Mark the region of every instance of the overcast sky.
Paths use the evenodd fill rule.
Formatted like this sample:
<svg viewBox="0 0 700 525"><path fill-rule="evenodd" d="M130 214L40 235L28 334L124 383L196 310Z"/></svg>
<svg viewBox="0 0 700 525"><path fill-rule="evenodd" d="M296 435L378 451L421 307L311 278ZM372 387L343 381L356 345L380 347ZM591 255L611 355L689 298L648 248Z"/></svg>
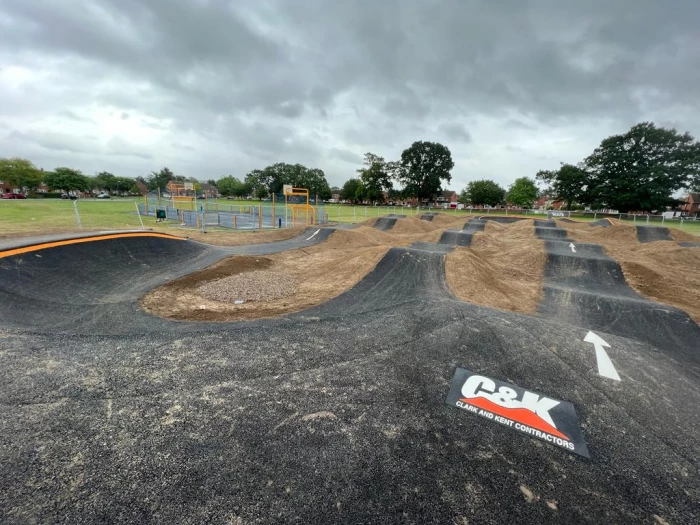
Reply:
<svg viewBox="0 0 700 525"><path fill-rule="evenodd" d="M470 179L491 178L506 186L515 178L584 158L603 138L646 119L700 136L700 0L561 0L528 2L524 0L355 0L0 0L0 157L24 156L45 169L69 165L90 174L105 170L121 176L139 176L167 165L177 174L206 179L232 174L242 178L249 170L280 161L322 168L332 186L353 177L367 150L393 160L415 140L439 141L450 148L455 162L451 189L460 190Z"/></svg>

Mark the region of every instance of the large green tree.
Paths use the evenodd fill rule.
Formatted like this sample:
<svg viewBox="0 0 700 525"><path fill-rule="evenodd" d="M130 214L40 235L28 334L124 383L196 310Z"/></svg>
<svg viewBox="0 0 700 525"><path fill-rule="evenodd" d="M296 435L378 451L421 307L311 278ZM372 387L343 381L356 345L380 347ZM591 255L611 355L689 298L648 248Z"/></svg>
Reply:
<svg viewBox="0 0 700 525"><path fill-rule="evenodd" d="M368 152L365 155L364 166L356 171L360 174L360 177L364 191L364 198L371 202L372 204L385 202L384 192L390 192L393 188L390 170L384 158Z"/></svg>
<svg viewBox="0 0 700 525"><path fill-rule="evenodd" d="M176 177L172 171L169 168L165 167L158 171L153 171L146 179L146 183L149 190L154 190L158 188L164 189L169 181L173 180L174 182L178 179L184 179L184 177Z"/></svg>
<svg viewBox="0 0 700 525"><path fill-rule="evenodd" d="M535 181L527 177L522 177L515 180L509 188L506 200L511 204L529 209L538 197L538 190Z"/></svg>
<svg viewBox="0 0 700 525"><path fill-rule="evenodd" d="M18 158L2 158L0 161L0 179L10 185L31 191L36 190L42 182L44 177L44 172L36 168L30 160Z"/></svg>
<svg viewBox="0 0 700 525"><path fill-rule="evenodd" d="M503 202L506 194L505 189L492 180L478 180L469 182L464 192L464 200L469 203L476 206L482 205L495 206Z"/></svg>
<svg viewBox="0 0 700 525"><path fill-rule="evenodd" d="M647 211L663 209L675 202L673 194L681 189L691 187L700 175L700 144L688 133L679 134L676 130L657 127L653 123L645 122L634 126L626 133L606 138L585 161L585 166L591 177L590 199L597 205L616 209L622 212L641 210Z"/></svg>
<svg viewBox="0 0 700 525"><path fill-rule="evenodd" d="M547 186L546 193L564 201L567 211L574 203L583 204L590 204L592 199L591 174L582 166L577 166L562 163L558 170L541 170L536 175L536 179L543 181Z"/></svg>
<svg viewBox="0 0 700 525"><path fill-rule="evenodd" d="M260 170L253 170L246 177L246 181L253 185L255 195L264 193L260 188L264 187L266 191L265 195L270 194L282 195L284 185L290 185L294 187L305 188L309 190L309 194L312 199L318 196L320 200L329 199L332 193L323 171L317 168L309 168L300 164L277 163Z"/></svg>
<svg viewBox="0 0 700 525"><path fill-rule="evenodd" d="M218 190L223 196L229 197L238 197L240 198L245 197L253 193L253 188L249 183L243 182L232 176L220 178L216 185Z"/></svg>
<svg viewBox="0 0 700 525"><path fill-rule="evenodd" d="M342 189L341 188L340 197L342 200L349 201L355 203L363 199L364 190L361 179L356 178L352 178L345 182Z"/></svg>
<svg viewBox="0 0 700 525"><path fill-rule="evenodd" d="M451 171L454 166L450 151L447 147L439 143L424 141L416 141L402 153L400 161L390 166L394 176L403 186L407 195L417 198L419 202L430 199L442 190L442 181L451 182Z"/></svg>
<svg viewBox="0 0 700 525"><path fill-rule="evenodd" d="M51 172L47 172L44 181L49 188L56 190L61 190L65 192L78 191L84 191L89 189L90 184L89 179L78 170L65 167L60 167Z"/></svg>
<svg viewBox="0 0 700 525"><path fill-rule="evenodd" d="M271 182L271 177L269 173L264 170L255 169L248 173L245 177L245 183L249 185L251 189L251 193L257 198L261 200L267 197L269 193L269 189Z"/></svg>

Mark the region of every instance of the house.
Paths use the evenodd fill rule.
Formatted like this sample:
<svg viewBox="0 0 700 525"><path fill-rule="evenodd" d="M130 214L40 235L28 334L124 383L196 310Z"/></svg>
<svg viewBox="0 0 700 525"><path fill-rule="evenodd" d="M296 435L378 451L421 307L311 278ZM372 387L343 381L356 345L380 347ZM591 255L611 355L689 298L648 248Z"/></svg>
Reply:
<svg viewBox="0 0 700 525"><path fill-rule="evenodd" d="M137 187L139 192L142 196L147 194L148 193L148 189L145 183L139 180L135 180L135 186Z"/></svg>
<svg viewBox="0 0 700 525"><path fill-rule="evenodd" d="M684 204L679 207L684 217L700 217L700 193L692 193L686 198Z"/></svg>
<svg viewBox="0 0 700 525"><path fill-rule="evenodd" d="M550 209L559 210L565 205L564 201L556 199L557 198L546 196L542 196L536 201L535 205L535 209L546 210Z"/></svg>
<svg viewBox="0 0 700 525"><path fill-rule="evenodd" d="M438 195L435 201L437 206L441 207L445 207L456 208L457 206L458 196L456 192L451 190L444 190Z"/></svg>
<svg viewBox="0 0 700 525"><path fill-rule="evenodd" d="M208 199L210 198L214 199L217 197L218 193L218 189L214 186L208 183L201 183L201 190L204 197Z"/></svg>
<svg viewBox="0 0 700 525"><path fill-rule="evenodd" d="M0 180L0 193L4 194L9 193L21 193L20 188L17 187L6 182L2 180Z"/></svg>
<svg viewBox="0 0 700 525"><path fill-rule="evenodd" d="M331 192L332 194L331 199L335 202L340 202L340 198L341 188L335 186L331 188Z"/></svg>

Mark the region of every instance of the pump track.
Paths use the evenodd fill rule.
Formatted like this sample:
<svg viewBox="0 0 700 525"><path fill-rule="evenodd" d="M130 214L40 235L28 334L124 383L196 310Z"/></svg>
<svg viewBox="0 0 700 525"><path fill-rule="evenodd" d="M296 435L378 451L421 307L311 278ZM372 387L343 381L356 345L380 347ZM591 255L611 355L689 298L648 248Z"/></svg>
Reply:
<svg viewBox="0 0 700 525"><path fill-rule="evenodd" d="M220 247L144 231L3 242L0 254L0 523L297 523L388 524L621 523L700 524L700 327L683 311L648 300L627 286L619 265L597 244L577 244L575 253L565 230L549 220L534 222L531 236L544 240L547 254L543 298L535 315L520 315L463 302L452 296L445 283L445 252L470 243L486 222L473 219L460 230L446 230L439 242L390 249L376 267L349 291L315 308L274 319L229 323L202 323L165 320L142 311L137 302L147 291L234 254L261 255L322 244L335 230L312 228L296 239L259 245ZM581 434L587 453L581 454L514 428L507 420L446 404L453 377L458 368L573 407L563 424ZM400 216L378 221L377 228L389 231ZM482 401L491 395L488 380L481 380Z"/></svg>

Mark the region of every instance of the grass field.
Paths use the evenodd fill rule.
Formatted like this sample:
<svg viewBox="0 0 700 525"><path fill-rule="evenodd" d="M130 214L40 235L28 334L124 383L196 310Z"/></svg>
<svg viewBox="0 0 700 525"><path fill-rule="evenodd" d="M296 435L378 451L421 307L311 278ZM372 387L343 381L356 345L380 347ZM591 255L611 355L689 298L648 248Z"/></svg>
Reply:
<svg viewBox="0 0 700 525"><path fill-rule="evenodd" d="M0 236L25 235L79 230L73 201L29 199L25 200L0 200ZM126 199L92 200L85 199L76 202L83 230L134 229L142 227L137 213L135 203L141 199ZM331 204L325 206L329 221L349 223L357 222L394 213L410 216L419 216L429 210L422 209L380 206L356 206ZM654 219L647 224L652 225L674 227L695 235L700 235L700 221L663 221ZM216 203L221 211L239 210L241 206L246 207L257 205L258 201L232 201L219 199ZM144 225L149 228L183 231L177 223L156 224L152 217L143 217ZM484 210L431 210L459 217L485 215ZM589 221L595 218L591 215L573 215L572 219ZM640 218L634 220L630 218L624 222L646 225L646 218ZM543 214L510 215L516 216L537 217L542 218ZM505 215L505 209L491 212L495 215ZM269 206L270 202L263 202L263 206ZM210 210L215 208L210 202Z"/></svg>

